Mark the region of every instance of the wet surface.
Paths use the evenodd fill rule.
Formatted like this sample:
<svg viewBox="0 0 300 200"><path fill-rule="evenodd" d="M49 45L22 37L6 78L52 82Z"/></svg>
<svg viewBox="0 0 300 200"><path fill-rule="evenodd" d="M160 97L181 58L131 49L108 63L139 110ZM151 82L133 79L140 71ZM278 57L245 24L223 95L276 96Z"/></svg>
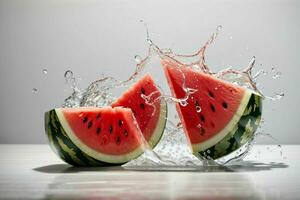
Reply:
<svg viewBox="0 0 300 200"><path fill-rule="evenodd" d="M187 167L138 167L134 168L112 167L75 168L60 161L47 145L0 145L0 199L297 199L300 191L299 170L300 165L297 154L300 150L300 146L282 146L284 157L277 150L276 146L255 146L251 155L244 161L233 163L229 166Z"/></svg>

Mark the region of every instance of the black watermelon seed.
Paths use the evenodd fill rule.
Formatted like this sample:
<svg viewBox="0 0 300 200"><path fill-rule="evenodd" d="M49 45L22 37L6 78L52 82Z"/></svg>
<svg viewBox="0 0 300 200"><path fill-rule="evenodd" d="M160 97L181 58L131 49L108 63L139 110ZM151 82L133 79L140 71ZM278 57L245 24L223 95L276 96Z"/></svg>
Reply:
<svg viewBox="0 0 300 200"><path fill-rule="evenodd" d="M86 117L83 118L83 123L86 123L88 120L88 118Z"/></svg>
<svg viewBox="0 0 300 200"><path fill-rule="evenodd" d="M208 93L210 97L214 98L214 95L209 89Z"/></svg>
<svg viewBox="0 0 300 200"><path fill-rule="evenodd" d="M141 102L140 107L141 109L145 109L145 105L142 103Z"/></svg>
<svg viewBox="0 0 300 200"><path fill-rule="evenodd" d="M101 115L99 112L96 117L96 119L98 119L102 116Z"/></svg>
<svg viewBox="0 0 300 200"><path fill-rule="evenodd" d="M121 120L120 121L119 119L118 124L120 128L123 124L123 121Z"/></svg>
<svg viewBox="0 0 300 200"><path fill-rule="evenodd" d="M126 129L124 132L125 137L126 136L128 136L128 133Z"/></svg>
<svg viewBox="0 0 300 200"><path fill-rule="evenodd" d="M101 130L100 126L99 128L98 126L96 132L98 134L100 134Z"/></svg>
<svg viewBox="0 0 300 200"><path fill-rule="evenodd" d="M200 127L200 135L202 135L202 137L205 133L205 129L202 127Z"/></svg>
<svg viewBox="0 0 300 200"><path fill-rule="evenodd" d="M214 105L212 104L210 104L210 109L211 107L212 112L216 112L214 111L216 110Z"/></svg>
<svg viewBox="0 0 300 200"><path fill-rule="evenodd" d="M92 127L93 123L92 121L89 121L88 125L88 129Z"/></svg>
<svg viewBox="0 0 300 200"><path fill-rule="evenodd" d="M226 102L222 102L222 104L223 108L227 109L228 108L228 104Z"/></svg>
<svg viewBox="0 0 300 200"><path fill-rule="evenodd" d="M143 88L141 88L141 93L144 94L145 94L145 89Z"/></svg>
<svg viewBox="0 0 300 200"><path fill-rule="evenodd" d="M112 124L111 126L110 124L109 133L112 134L113 130Z"/></svg>
<svg viewBox="0 0 300 200"><path fill-rule="evenodd" d="M120 144L121 140L119 136L118 136L116 140L116 144Z"/></svg>
<svg viewBox="0 0 300 200"><path fill-rule="evenodd" d="M200 120L203 122L205 122L205 118L203 114L200 114Z"/></svg>
<svg viewBox="0 0 300 200"><path fill-rule="evenodd" d="M195 106L200 106L199 102L197 100L195 103Z"/></svg>

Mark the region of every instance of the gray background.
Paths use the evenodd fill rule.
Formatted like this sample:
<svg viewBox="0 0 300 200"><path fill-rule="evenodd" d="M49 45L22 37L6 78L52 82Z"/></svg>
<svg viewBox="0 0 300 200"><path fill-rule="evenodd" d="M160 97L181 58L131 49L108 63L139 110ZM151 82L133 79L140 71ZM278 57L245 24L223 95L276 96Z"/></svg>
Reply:
<svg viewBox="0 0 300 200"><path fill-rule="evenodd" d="M266 138L259 139L259 143L270 143L295 144L300 142L300 135L298 130L299 108L299 73L300 61L299 57L300 35L299 21L300 17L300 2L291 0L283 1L272 0L226 1L205 1L163 0L146 1L142 0L70 1L60 0L48 1L0 0L0 90L1 94L0 107L0 143L46 143L43 126L43 112L61 104L64 98L70 93L70 89L66 86L63 76L64 70L71 69L77 77L80 77L79 83L83 88L92 80L96 79L102 73L124 79L133 72L135 63L133 57L137 54L144 55L146 51L145 27L138 21L142 19L148 23L152 39L162 47L171 47L176 51L182 53L189 53L194 51L202 45L219 24L223 26L220 36L214 44L207 50L207 61L214 71L230 65L240 67L245 66L254 54L257 58L256 70L263 68L270 70L272 66L282 72L282 77L276 81L267 76L259 81L267 95L272 95L277 91L285 91L285 97L281 101L273 102L266 102L264 110L265 125L263 131L273 135L277 141ZM165 84L157 61L153 61L151 71L160 84ZM41 73L44 68L48 69L48 75ZM31 92L34 87L38 89L37 93Z"/></svg>

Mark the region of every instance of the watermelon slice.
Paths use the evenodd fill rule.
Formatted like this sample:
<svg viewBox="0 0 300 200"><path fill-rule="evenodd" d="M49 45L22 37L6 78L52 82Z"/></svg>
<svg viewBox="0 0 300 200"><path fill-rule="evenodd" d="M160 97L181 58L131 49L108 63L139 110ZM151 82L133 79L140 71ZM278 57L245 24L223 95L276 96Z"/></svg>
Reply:
<svg viewBox="0 0 300 200"><path fill-rule="evenodd" d="M143 134L145 139L148 143L151 148L154 148L159 141L163 134L166 122L167 114L167 105L165 101L159 98L161 94L159 90L156 86L153 80L149 74L147 74L138 81L128 90L115 102L112 105L112 107L120 106L132 109L138 124ZM144 95L148 98L148 102L141 96Z"/></svg>
<svg viewBox="0 0 300 200"><path fill-rule="evenodd" d="M75 166L101 166L119 164L125 163L137 157L143 153L143 141L141 135L142 134L137 124L135 117L130 109L117 107L115 108L108 107L98 108L93 107L93 108L82 107L80 108L60 108L52 110L46 113L45 118L45 127L50 143L50 145L59 156L68 163Z"/></svg>
<svg viewBox="0 0 300 200"><path fill-rule="evenodd" d="M189 95L186 107L177 103L177 110L181 120L185 132L194 154L199 157L203 157L215 159L225 156L247 143L256 130L260 122L262 105L261 96L253 91L216 78L209 74L197 72L184 66L180 66L169 58L161 61L171 90L175 98L184 98L186 94L183 88L184 82L186 87L196 89L195 93Z"/></svg>

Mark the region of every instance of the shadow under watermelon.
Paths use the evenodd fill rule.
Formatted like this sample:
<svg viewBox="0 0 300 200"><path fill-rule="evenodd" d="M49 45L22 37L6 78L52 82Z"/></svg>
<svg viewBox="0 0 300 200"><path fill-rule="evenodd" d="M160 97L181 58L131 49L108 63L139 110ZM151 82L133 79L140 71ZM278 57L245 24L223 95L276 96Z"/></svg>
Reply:
<svg viewBox="0 0 300 200"><path fill-rule="evenodd" d="M156 172L163 171L170 171L187 172L185 171L194 172L246 172L265 171L282 168L288 168L289 166L282 162L271 162L265 163L254 161L241 161L228 166L215 165L211 166L183 167L170 166L156 167L149 167L145 166L137 167L125 168L121 166L103 167L74 167L67 164L57 164L42 166L32 170L43 173L69 173L92 172L96 172L119 171L158 171Z"/></svg>

